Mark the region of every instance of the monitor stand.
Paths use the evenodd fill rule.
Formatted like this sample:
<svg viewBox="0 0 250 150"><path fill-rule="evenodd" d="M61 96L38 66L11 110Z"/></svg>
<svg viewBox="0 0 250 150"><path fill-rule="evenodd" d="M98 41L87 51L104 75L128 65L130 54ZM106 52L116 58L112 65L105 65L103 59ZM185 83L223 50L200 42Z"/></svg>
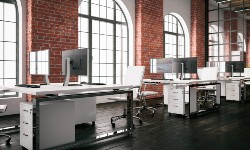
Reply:
<svg viewBox="0 0 250 150"><path fill-rule="evenodd" d="M44 75L44 80L46 84L46 85L50 85L50 81L49 80L48 75Z"/></svg>
<svg viewBox="0 0 250 150"><path fill-rule="evenodd" d="M183 80L184 72L184 63L181 63L181 71L180 80Z"/></svg>
<svg viewBox="0 0 250 150"><path fill-rule="evenodd" d="M231 77L233 77L234 67L235 66L231 65Z"/></svg>
<svg viewBox="0 0 250 150"><path fill-rule="evenodd" d="M65 71L66 69L64 84L63 82L63 86L68 86L69 85L70 75L70 60L71 62L70 58L66 58L65 62L66 60L66 64L65 67L66 65Z"/></svg>

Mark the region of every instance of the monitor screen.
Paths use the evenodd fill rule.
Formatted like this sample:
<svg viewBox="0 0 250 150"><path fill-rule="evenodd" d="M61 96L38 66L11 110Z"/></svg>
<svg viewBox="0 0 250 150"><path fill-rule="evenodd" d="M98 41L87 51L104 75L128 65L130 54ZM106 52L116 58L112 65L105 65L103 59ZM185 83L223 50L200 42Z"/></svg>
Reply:
<svg viewBox="0 0 250 150"><path fill-rule="evenodd" d="M50 64L49 57L50 59L49 50L41 50L39 51L33 51L29 53L30 69L30 74L33 75L49 75L50 71L49 73Z"/></svg>
<svg viewBox="0 0 250 150"><path fill-rule="evenodd" d="M244 72L245 65L244 61L226 61L225 64L225 72L230 72L228 73L232 72L232 65L233 67L233 72Z"/></svg>
<svg viewBox="0 0 250 150"><path fill-rule="evenodd" d="M151 73L172 73L172 66L173 58L163 58L159 59L151 59L150 62L150 69Z"/></svg>
<svg viewBox="0 0 250 150"><path fill-rule="evenodd" d="M187 58L174 58L173 61L173 73L182 73L182 66L181 64L185 65L184 66L184 73L197 73L197 57L191 57Z"/></svg>
<svg viewBox="0 0 250 150"><path fill-rule="evenodd" d="M66 59L69 58L70 60L70 74L73 75L82 75L87 76L88 74L88 49L84 48L86 49L78 49L62 51L62 75L65 75L66 73Z"/></svg>

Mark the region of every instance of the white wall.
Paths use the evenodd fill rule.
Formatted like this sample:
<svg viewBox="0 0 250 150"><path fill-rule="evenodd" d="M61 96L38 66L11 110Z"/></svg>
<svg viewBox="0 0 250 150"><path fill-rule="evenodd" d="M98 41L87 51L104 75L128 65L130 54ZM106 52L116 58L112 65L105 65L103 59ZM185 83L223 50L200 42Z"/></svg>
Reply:
<svg viewBox="0 0 250 150"><path fill-rule="evenodd" d="M183 25L184 31L184 33L186 29L187 30L186 35L186 56L190 56L190 40L191 34L190 36L191 30L191 0L164 0L163 3L163 17L171 13L175 13L179 15L181 18L176 17L180 20ZM184 21L186 25L185 25L182 23L181 17L183 20L183 23Z"/></svg>
<svg viewBox="0 0 250 150"><path fill-rule="evenodd" d="M20 74L19 75L19 79L20 83L25 83L26 81L26 0L17 0L17 3L19 15L19 51L19 59L20 61L19 66L19 70ZM24 95L20 95L20 97L14 98L8 98L0 99L0 105L3 104L7 104L8 106L8 108L6 112L5 113L1 113L0 116L14 114L19 114L20 102L26 101L26 97Z"/></svg>

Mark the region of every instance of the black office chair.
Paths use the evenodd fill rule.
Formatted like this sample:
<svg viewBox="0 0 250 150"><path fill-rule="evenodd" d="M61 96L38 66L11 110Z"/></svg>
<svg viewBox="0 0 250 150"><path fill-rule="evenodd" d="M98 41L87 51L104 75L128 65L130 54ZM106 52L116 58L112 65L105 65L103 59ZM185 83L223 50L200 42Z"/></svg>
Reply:
<svg viewBox="0 0 250 150"><path fill-rule="evenodd" d="M0 136L4 136L7 137L6 144L9 145L11 140L11 136L6 134L0 133ZM7 109L7 105L5 103L4 105L0 105L0 113L2 113L6 112Z"/></svg>

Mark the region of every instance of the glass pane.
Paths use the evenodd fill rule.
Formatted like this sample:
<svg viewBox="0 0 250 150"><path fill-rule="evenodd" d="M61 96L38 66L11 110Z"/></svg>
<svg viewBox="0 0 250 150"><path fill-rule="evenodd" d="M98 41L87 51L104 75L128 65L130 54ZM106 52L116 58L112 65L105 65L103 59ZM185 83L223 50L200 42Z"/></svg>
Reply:
<svg viewBox="0 0 250 150"><path fill-rule="evenodd" d="M3 61L0 61L0 78L3 78L3 72L4 74L3 67Z"/></svg>
<svg viewBox="0 0 250 150"><path fill-rule="evenodd" d="M114 42L113 44L114 39L113 41L113 36L107 36L107 49L112 50L113 50L113 46Z"/></svg>
<svg viewBox="0 0 250 150"><path fill-rule="evenodd" d="M100 59L100 63L107 63L107 51L105 50L100 50L100 57L101 55Z"/></svg>
<svg viewBox="0 0 250 150"><path fill-rule="evenodd" d="M3 4L4 3L0 2L0 20L3 20ZM1 28L0 27L0 29L1 29ZM0 33L0 35L1 35L1 34Z"/></svg>
<svg viewBox="0 0 250 150"><path fill-rule="evenodd" d="M13 4L4 3L4 19L5 21L9 21L16 22L16 12L15 5Z"/></svg>
<svg viewBox="0 0 250 150"><path fill-rule="evenodd" d="M106 83L106 77L101 77L100 79L100 83Z"/></svg>
<svg viewBox="0 0 250 150"><path fill-rule="evenodd" d="M30 74L36 74L36 63L34 62L30 62Z"/></svg>
<svg viewBox="0 0 250 150"><path fill-rule="evenodd" d="M127 37L127 26L124 26L123 24L122 29L122 37Z"/></svg>
<svg viewBox="0 0 250 150"><path fill-rule="evenodd" d="M107 29L106 24L108 23L104 22L100 22L100 34L106 34L107 33Z"/></svg>
<svg viewBox="0 0 250 150"><path fill-rule="evenodd" d="M100 64L100 76L106 76L107 74L106 64Z"/></svg>
<svg viewBox="0 0 250 150"><path fill-rule="evenodd" d="M93 49L92 52L92 58L93 56L92 62L95 63L99 63L99 49Z"/></svg>
<svg viewBox="0 0 250 150"><path fill-rule="evenodd" d="M82 31L81 36L81 47L84 48L88 48L88 41L89 41L88 37L88 33L83 33Z"/></svg>
<svg viewBox="0 0 250 150"><path fill-rule="evenodd" d="M116 64L116 76L121 76L121 64Z"/></svg>
<svg viewBox="0 0 250 150"><path fill-rule="evenodd" d="M105 84L113 84L113 77L107 77L107 83Z"/></svg>
<svg viewBox="0 0 250 150"><path fill-rule="evenodd" d="M122 21L122 17L121 19L122 14L120 10L116 10L116 21ZM117 7L118 9L118 6Z"/></svg>
<svg viewBox="0 0 250 150"><path fill-rule="evenodd" d="M107 76L113 76L113 64L107 64Z"/></svg>
<svg viewBox="0 0 250 150"><path fill-rule="evenodd" d="M128 52L123 52L123 63L127 64L127 55L128 57L127 53Z"/></svg>
<svg viewBox="0 0 250 150"><path fill-rule="evenodd" d="M16 80L14 79L4 79L4 85L15 85L16 84Z"/></svg>
<svg viewBox="0 0 250 150"><path fill-rule="evenodd" d="M113 57L114 59L113 51L107 50L107 63L113 63Z"/></svg>
<svg viewBox="0 0 250 150"><path fill-rule="evenodd" d="M0 60L3 60L3 42L0 42ZM1 71L1 70L0 69L0 71Z"/></svg>
<svg viewBox="0 0 250 150"><path fill-rule="evenodd" d="M105 20L107 16L106 7L100 6L100 16L101 18L105 18Z"/></svg>
<svg viewBox="0 0 250 150"><path fill-rule="evenodd" d="M0 79L0 85L3 85L3 79Z"/></svg>
<svg viewBox="0 0 250 150"><path fill-rule="evenodd" d="M106 3L106 0L100 0L100 5L104 6L108 5Z"/></svg>
<svg viewBox="0 0 250 150"><path fill-rule="evenodd" d="M113 33L114 27L113 29L113 24L109 23L107 23L107 35L113 35Z"/></svg>
<svg viewBox="0 0 250 150"><path fill-rule="evenodd" d="M16 61L5 61L4 64L4 78L16 78Z"/></svg>
<svg viewBox="0 0 250 150"><path fill-rule="evenodd" d="M81 18L81 24L80 22L81 27L80 25L80 31L87 32L89 31L88 26L88 19L86 18Z"/></svg>
<svg viewBox="0 0 250 150"><path fill-rule="evenodd" d="M93 20L92 25L92 32L95 33L99 33L99 21L97 21Z"/></svg>
<svg viewBox="0 0 250 150"><path fill-rule="evenodd" d="M128 51L127 44L127 38L122 38L122 51Z"/></svg>
<svg viewBox="0 0 250 150"><path fill-rule="evenodd" d="M107 0L107 7L112 8L114 7L114 1L112 0Z"/></svg>
<svg viewBox="0 0 250 150"><path fill-rule="evenodd" d="M126 22L125 16L122 14L122 19L121 17L122 21L122 22Z"/></svg>
<svg viewBox="0 0 250 150"><path fill-rule="evenodd" d="M16 44L15 43L5 42L4 45L4 59L7 60L16 60Z"/></svg>
<svg viewBox="0 0 250 150"><path fill-rule="evenodd" d="M122 63L121 60L121 51L116 51L116 63Z"/></svg>
<svg viewBox="0 0 250 150"><path fill-rule="evenodd" d="M99 64L92 64L92 75L95 76L99 76Z"/></svg>
<svg viewBox="0 0 250 150"><path fill-rule="evenodd" d="M3 41L3 21L0 21L0 41Z"/></svg>
<svg viewBox="0 0 250 150"><path fill-rule="evenodd" d="M114 20L114 9L110 8L107 8L107 19Z"/></svg>
<svg viewBox="0 0 250 150"><path fill-rule="evenodd" d="M107 47L107 46L106 43L107 45L106 39L106 35L100 35L100 49L106 49Z"/></svg>
<svg viewBox="0 0 250 150"><path fill-rule="evenodd" d="M89 14L88 10L89 12L88 7L89 3L85 2L82 2L80 8L80 12L79 13L87 15Z"/></svg>
<svg viewBox="0 0 250 150"><path fill-rule="evenodd" d="M117 23L116 28L116 36L121 37L121 33L122 29L120 24L119 26Z"/></svg>
<svg viewBox="0 0 250 150"><path fill-rule="evenodd" d="M4 41L8 41L15 42L16 40L16 23L6 22L4 22L5 29L4 30Z"/></svg>
<svg viewBox="0 0 250 150"><path fill-rule="evenodd" d="M95 83L99 83L99 77L92 77L92 82Z"/></svg>
<svg viewBox="0 0 250 150"><path fill-rule="evenodd" d="M92 40L93 44L92 42L92 47L95 48L99 49L99 34L92 34Z"/></svg>
<svg viewBox="0 0 250 150"><path fill-rule="evenodd" d="M99 0L91 0L91 3L96 4L100 5L99 4ZM100 0L102 1L104 0Z"/></svg>
<svg viewBox="0 0 250 150"><path fill-rule="evenodd" d="M99 5L91 4L91 8L92 6L91 12L92 16L99 17Z"/></svg>
<svg viewBox="0 0 250 150"><path fill-rule="evenodd" d="M120 37L116 37L116 50L121 50L121 38Z"/></svg>

